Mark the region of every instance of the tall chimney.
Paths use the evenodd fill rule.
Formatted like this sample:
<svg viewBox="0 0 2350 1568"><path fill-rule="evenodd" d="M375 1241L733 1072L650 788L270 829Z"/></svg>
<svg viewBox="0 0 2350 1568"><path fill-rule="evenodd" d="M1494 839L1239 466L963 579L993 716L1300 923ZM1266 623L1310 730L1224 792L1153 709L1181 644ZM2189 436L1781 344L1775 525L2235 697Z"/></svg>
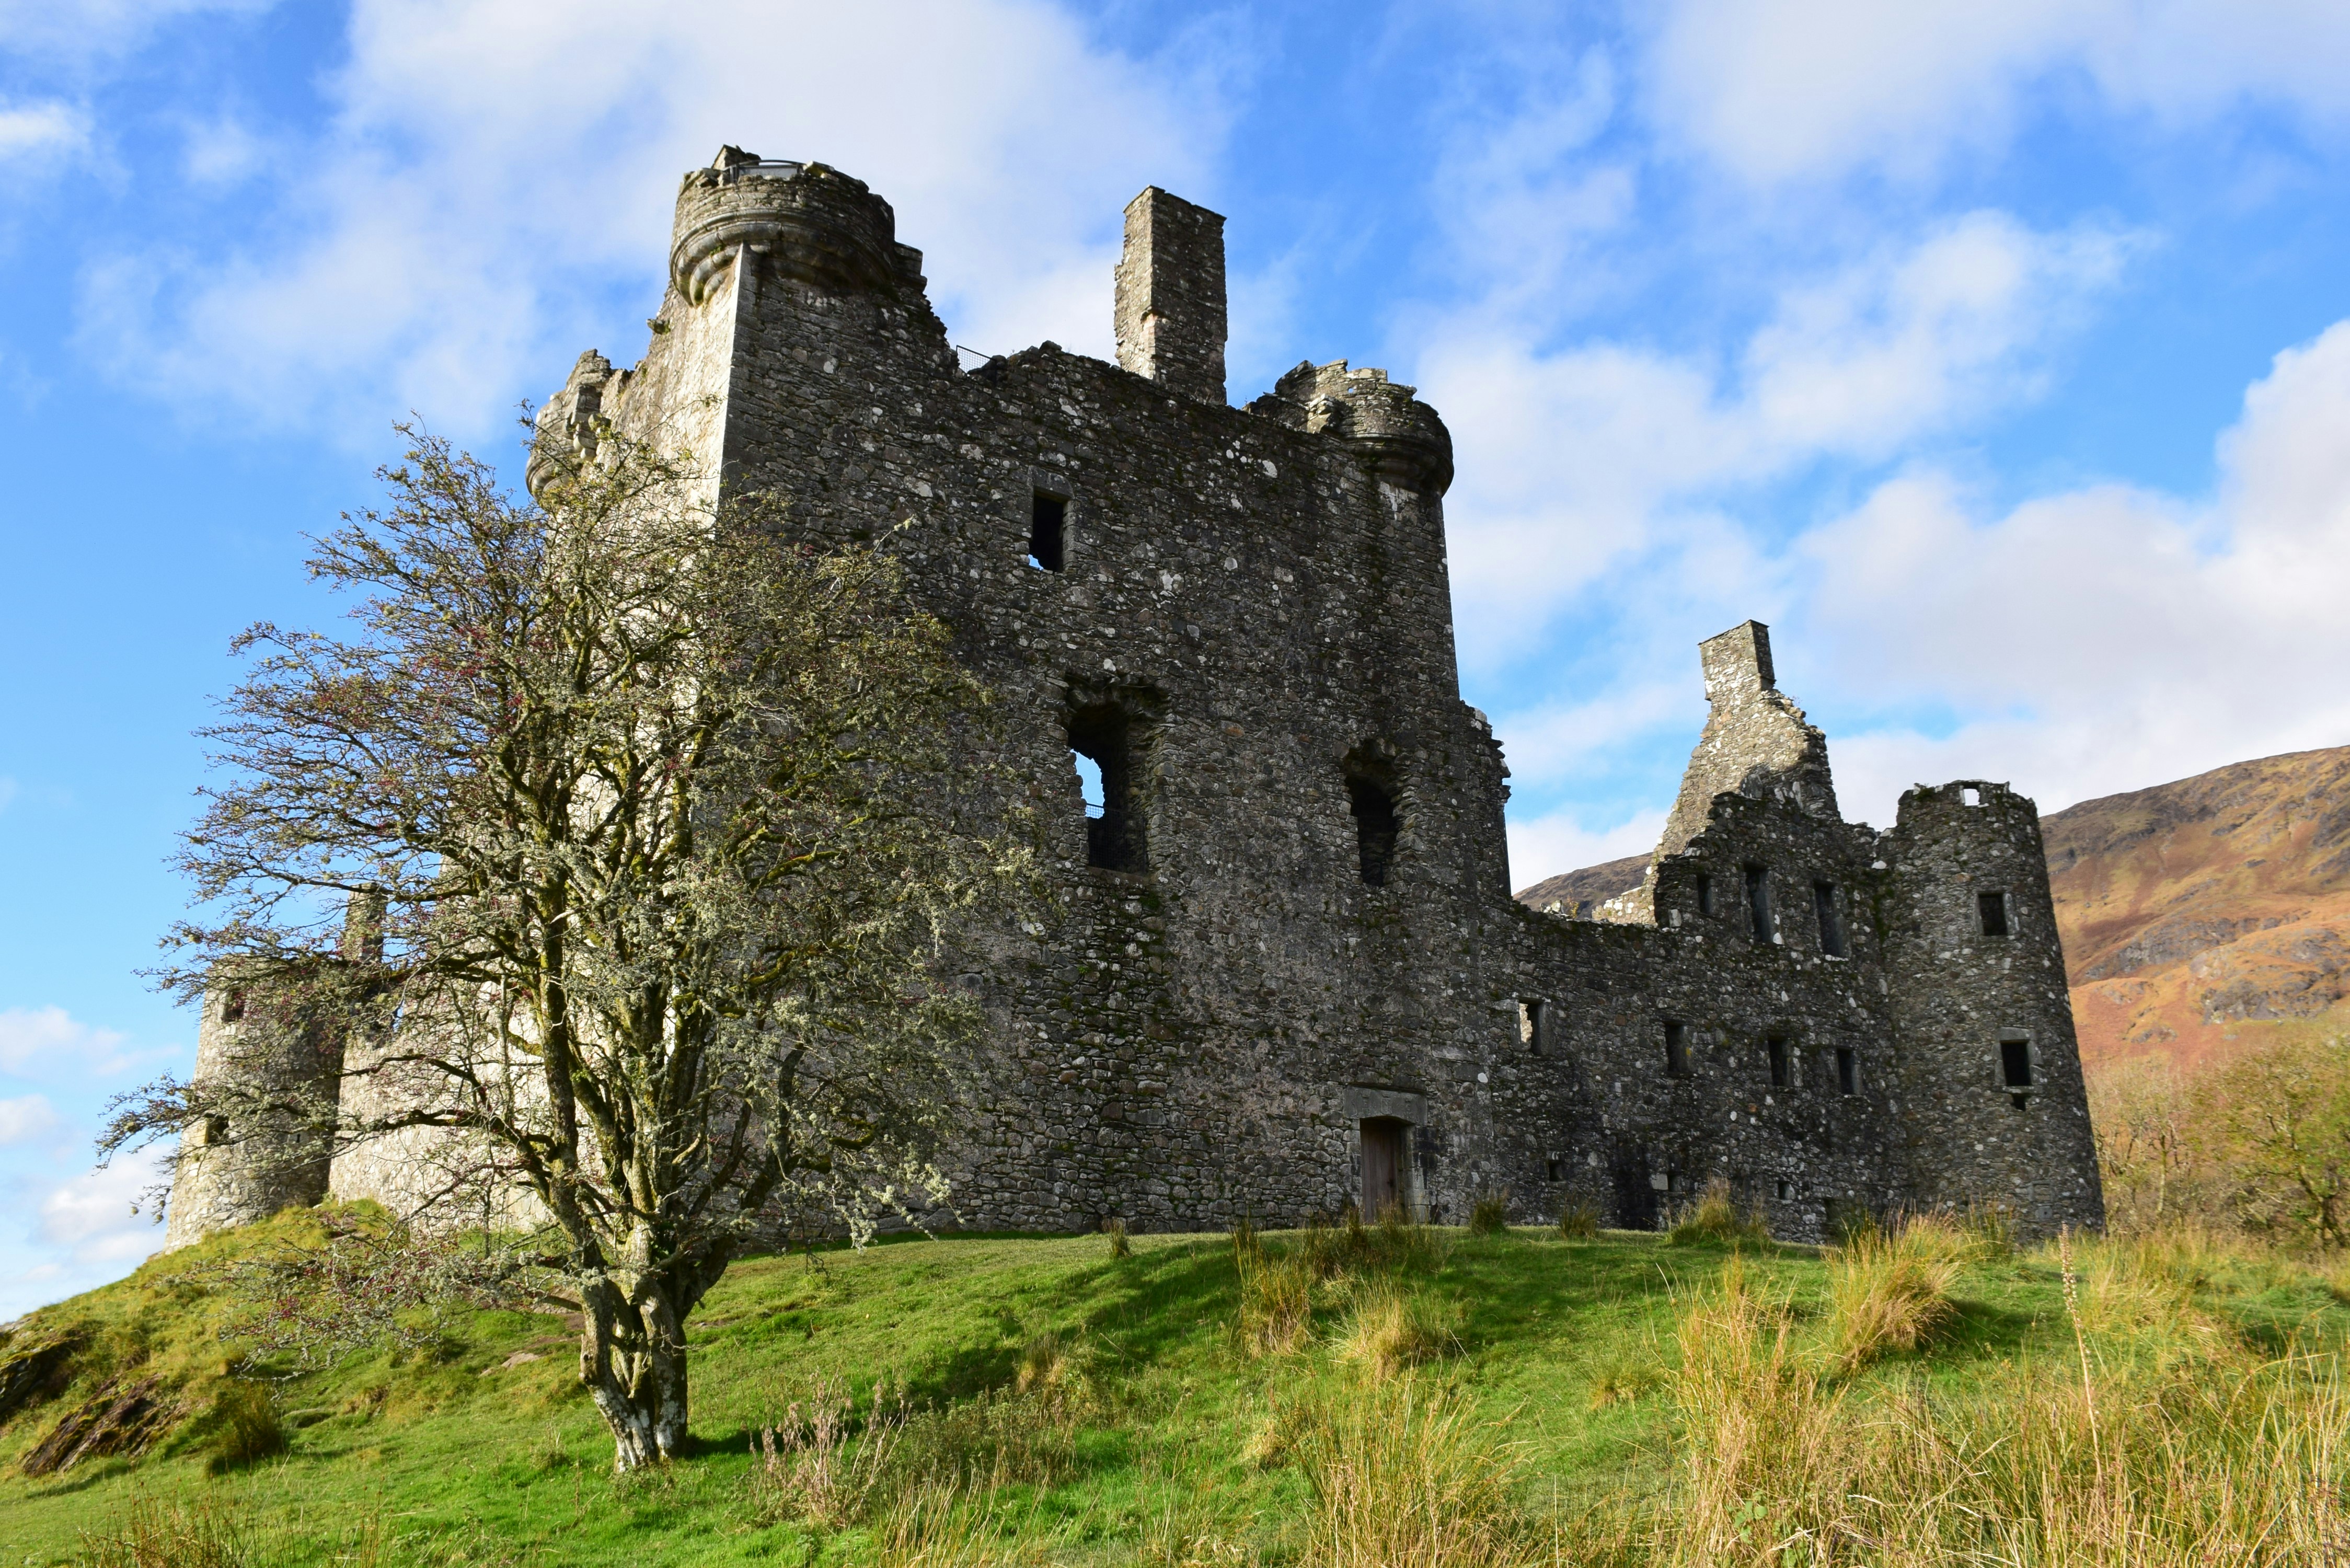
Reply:
<svg viewBox="0 0 2350 1568"><path fill-rule="evenodd" d="M1224 351L1228 331L1222 216L1150 186L1126 207L1123 254L1116 273L1116 329L1118 361L1123 369L1154 380L1173 393L1222 405L1226 400Z"/></svg>

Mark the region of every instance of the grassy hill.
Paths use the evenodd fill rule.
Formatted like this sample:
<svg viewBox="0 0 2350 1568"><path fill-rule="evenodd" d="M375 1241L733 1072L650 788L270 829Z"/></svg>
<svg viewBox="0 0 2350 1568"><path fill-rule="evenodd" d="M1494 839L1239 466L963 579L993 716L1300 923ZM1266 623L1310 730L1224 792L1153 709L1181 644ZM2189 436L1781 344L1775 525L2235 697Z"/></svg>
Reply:
<svg viewBox="0 0 2350 1568"><path fill-rule="evenodd" d="M1977 1543L2119 1530L2126 1550L2063 1561L2194 1562L2264 1529L2282 1546L2341 1527L2350 1439L2338 1358L2350 1314L2320 1274L2198 1239L2092 1246L2066 1260L1944 1226L1841 1260L1807 1249L1649 1235L1329 1230L1238 1247L1226 1236L1138 1237L1122 1259L1105 1238L918 1241L738 1264L691 1323L698 1453L663 1473L614 1480L608 1438L571 1376L572 1339L558 1318L519 1313L467 1314L432 1345L276 1384L265 1409L286 1446L236 1468L222 1462L246 1427L241 1345L222 1338L227 1259L299 1237L313 1220L291 1216L150 1263L132 1278L13 1324L0 1358L65 1339L72 1355L0 1429L0 1563L533 1564L1748 1561L1794 1530L1831 1546L1768 1562L1841 1561L1866 1537L1887 1562L1954 1561L1948 1537L1900 1546L1930 1525ZM150 1377L168 1431L142 1458L96 1457L37 1479L19 1467L65 1418ZM828 1405L853 1397L846 1442L827 1439Z"/></svg>

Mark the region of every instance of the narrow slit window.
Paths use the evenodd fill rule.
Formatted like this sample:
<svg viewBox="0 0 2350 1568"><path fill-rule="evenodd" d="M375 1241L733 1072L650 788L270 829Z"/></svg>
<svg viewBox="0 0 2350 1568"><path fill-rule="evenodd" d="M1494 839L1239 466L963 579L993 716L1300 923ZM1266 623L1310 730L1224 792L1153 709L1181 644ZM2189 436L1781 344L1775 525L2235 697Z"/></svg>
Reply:
<svg viewBox="0 0 2350 1568"><path fill-rule="evenodd" d="M1687 1026L1679 1021L1668 1021L1663 1023L1666 1071L1669 1077L1688 1077L1690 1072Z"/></svg>
<svg viewBox="0 0 2350 1568"><path fill-rule="evenodd" d="M1067 505L1066 499L1040 491L1034 493L1027 559L1032 566L1056 574L1066 567Z"/></svg>
<svg viewBox="0 0 2350 1568"><path fill-rule="evenodd" d="M1978 894L1978 901L1982 934L1993 938L2004 938L2011 935L2005 892L1995 891Z"/></svg>
<svg viewBox="0 0 2350 1568"><path fill-rule="evenodd" d="M1794 1087L1794 1056L1789 1040L1780 1036L1772 1036L1765 1039L1770 1084L1773 1088Z"/></svg>
<svg viewBox="0 0 2350 1568"><path fill-rule="evenodd" d="M1814 900L1818 922L1822 950L1826 956L1844 957L1846 953L1846 935L1838 904L1837 888L1828 881L1815 881L1813 885Z"/></svg>
<svg viewBox="0 0 2350 1568"><path fill-rule="evenodd" d="M1699 914L1702 917L1711 918L1715 914L1712 878L1709 874L1701 874L1696 879L1697 906Z"/></svg>
<svg viewBox="0 0 2350 1568"><path fill-rule="evenodd" d="M1770 942L1777 940L1768 869L1760 866L1749 866L1743 869L1752 937L1758 942Z"/></svg>
<svg viewBox="0 0 2350 1568"><path fill-rule="evenodd" d="M1365 774L1356 773L1347 777L1349 808L1357 826L1359 877L1363 883L1373 888L1385 887L1393 863L1399 834L1399 823L1395 794L1385 784Z"/></svg>
<svg viewBox="0 0 2350 1568"><path fill-rule="evenodd" d="M1149 868L1144 814L1140 806L1132 725L1127 714L1117 707L1090 708L1071 717L1067 742L1086 804L1088 864L1104 868L1139 872Z"/></svg>
<svg viewBox="0 0 2350 1568"><path fill-rule="evenodd" d="M1836 1052L1836 1067L1839 1093L1846 1097L1856 1096L1859 1092L1857 1074L1857 1052L1853 1047L1839 1047Z"/></svg>
<svg viewBox="0 0 2350 1568"><path fill-rule="evenodd" d="M2009 1092L2018 1093L2033 1088L2033 1064L2029 1042L2022 1039L2002 1040L2000 1050L2003 1085Z"/></svg>
<svg viewBox="0 0 2350 1568"><path fill-rule="evenodd" d="M1526 998L1519 1001L1519 1033L1521 1043L1530 1054L1538 1055L1544 1054L1548 1006L1543 999Z"/></svg>

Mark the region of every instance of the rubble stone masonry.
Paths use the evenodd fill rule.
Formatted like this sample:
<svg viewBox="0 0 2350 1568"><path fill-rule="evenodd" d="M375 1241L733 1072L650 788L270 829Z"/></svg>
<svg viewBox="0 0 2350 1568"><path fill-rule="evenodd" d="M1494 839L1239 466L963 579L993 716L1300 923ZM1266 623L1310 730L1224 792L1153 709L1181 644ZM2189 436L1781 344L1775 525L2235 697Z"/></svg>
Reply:
<svg viewBox="0 0 2350 1568"><path fill-rule="evenodd" d="M1587 1202L1610 1224L1644 1226L1720 1175L1788 1238L1821 1238L1839 1215L1918 1204L2004 1204L2027 1233L2103 1218L2033 806L1994 784L1913 791L1885 835L1838 816L1824 740L1774 684L1766 628L1752 621L1703 645L1711 718L1646 884L1596 921L1534 913L1513 900L1503 834L1506 767L1485 717L1460 700L1444 548L1451 441L1437 414L1380 370L1303 363L1244 409L1225 403L1222 218L1152 188L1130 205L1117 279L1117 365L1041 346L962 369L886 202L839 171L728 151L682 183L667 292L644 358L623 370L591 351L542 412L543 430L588 444L608 427L698 452L728 486L781 492L811 542L889 538L1003 710L1004 763L1047 818L1055 921L993 935L968 981L986 1002L994 1043L951 1160L958 1220L989 1229L1067 1231L1118 1215L1139 1230L1293 1222L1393 1193L1421 1216L1459 1220L1480 1193L1503 1191L1523 1221ZM1075 760L1098 767L1107 798L1089 818ZM1983 935L1981 894L2003 896L2007 935ZM2032 1081L2008 1082L2020 1039Z"/></svg>

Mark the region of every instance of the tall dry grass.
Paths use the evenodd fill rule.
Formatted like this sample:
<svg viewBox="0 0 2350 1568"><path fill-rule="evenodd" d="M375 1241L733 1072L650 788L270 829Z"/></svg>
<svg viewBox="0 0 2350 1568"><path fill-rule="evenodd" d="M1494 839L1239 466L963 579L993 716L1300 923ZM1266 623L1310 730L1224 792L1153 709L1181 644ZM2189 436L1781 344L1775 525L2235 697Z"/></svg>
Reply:
<svg viewBox="0 0 2350 1568"><path fill-rule="evenodd" d="M1769 1241L1768 1226L1759 1210L1738 1209L1729 1181L1718 1177L1711 1180L1694 1203L1686 1205L1669 1216L1666 1232L1669 1245L1757 1243Z"/></svg>
<svg viewBox="0 0 2350 1568"><path fill-rule="evenodd" d="M1446 1313L1432 1297L1388 1279L1375 1279L1356 1288L1352 1306L1334 1342L1339 1360L1355 1366L1376 1382L1441 1357L1456 1344Z"/></svg>
<svg viewBox="0 0 2350 1568"><path fill-rule="evenodd" d="M1375 1386L1321 1411L1299 1445L1298 1458L1313 1494L1305 1525L1302 1561L1315 1568L1520 1568L1553 1561L1545 1539L1521 1506L1520 1454L1493 1424L1480 1420L1459 1392L1418 1376L1402 1376Z"/></svg>
<svg viewBox="0 0 2350 1568"><path fill-rule="evenodd" d="M1828 1256L1830 1315L1834 1327L1834 1354L1838 1370L1847 1375L1887 1355L1915 1352L1926 1346L1951 1323L1958 1310L1950 1293L1970 1247L1967 1232L1945 1216L1913 1215L1888 1232L1870 1226L1857 1231Z"/></svg>

